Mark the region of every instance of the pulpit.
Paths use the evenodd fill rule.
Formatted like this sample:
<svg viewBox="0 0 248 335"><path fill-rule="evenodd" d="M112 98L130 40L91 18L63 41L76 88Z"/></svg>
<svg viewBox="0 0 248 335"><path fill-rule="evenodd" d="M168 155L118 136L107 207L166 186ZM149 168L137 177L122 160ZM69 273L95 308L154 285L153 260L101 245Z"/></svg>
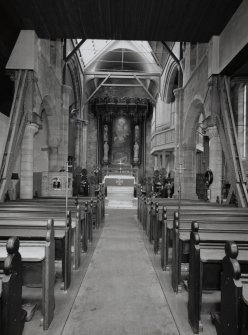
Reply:
<svg viewBox="0 0 248 335"><path fill-rule="evenodd" d="M44 197L66 197L66 193L68 196L72 196L72 173L68 173L64 171L62 172L42 172L42 181L41 196Z"/></svg>

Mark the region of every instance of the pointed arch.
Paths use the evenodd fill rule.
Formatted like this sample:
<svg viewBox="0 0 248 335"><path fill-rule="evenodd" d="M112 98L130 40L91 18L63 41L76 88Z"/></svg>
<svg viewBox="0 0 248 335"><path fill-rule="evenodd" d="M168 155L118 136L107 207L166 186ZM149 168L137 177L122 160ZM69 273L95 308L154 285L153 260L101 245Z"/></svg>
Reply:
<svg viewBox="0 0 248 335"><path fill-rule="evenodd" d="M195 135L196 131L199 125L199 120L201 115L203 115L203 120L206 117L205 110L202 97L196 96L193 100L187 112L187 113L183 126L183 145L185 145L189 147L191 147L195 146L195 140L196 142Z"/></svg>
<svg viewBox="0 0 248 335"><path fill-rule="evenodd" d="M173 60L167 72L166 79L164 84L163 95L163 100L167 103L172 103L175 101L175 97L173 92L174 90L174 89L178 88L178 66L176 62L174 61Z"/></svg>

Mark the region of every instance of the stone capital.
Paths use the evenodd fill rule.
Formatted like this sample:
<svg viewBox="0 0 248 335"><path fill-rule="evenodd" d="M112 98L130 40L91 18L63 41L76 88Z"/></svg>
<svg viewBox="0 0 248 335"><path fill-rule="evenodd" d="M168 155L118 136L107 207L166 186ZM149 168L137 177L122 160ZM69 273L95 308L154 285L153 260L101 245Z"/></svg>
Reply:
<svg viewBox="0 0 248 335"><path fill-rule="evenodd" d="M30 136L34 136L38 131L39 129L39 125L35 123L28 122L26 125L25 134Z"/></svg>
<svg viewBox="0 0 248 335"><path fill-rule="evenodd" d="M184 92L184 89L182 88L176 88L178 89L174 89L173 92L175 96L176 99L182 97Z"/></svg>
<svg viewBox="0 0 248 335"><path fill-rule="evenodd" d="M213 127L208 127L206 130L206 134L209 138L210 139L219 137L219 133L217 127L215 126L211 126Z"/></svg>

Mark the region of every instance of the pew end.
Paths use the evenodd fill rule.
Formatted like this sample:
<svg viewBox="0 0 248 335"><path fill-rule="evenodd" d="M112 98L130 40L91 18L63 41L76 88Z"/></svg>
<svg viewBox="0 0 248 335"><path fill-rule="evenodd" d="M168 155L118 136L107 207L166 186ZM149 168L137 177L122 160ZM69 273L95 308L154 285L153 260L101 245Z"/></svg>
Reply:
<svg viewBox="0 0 248 335"><path fill-rule="evenodd" d="M19 239L16 237L12 237L8 239L6 244L7 256L4 261L3 266L3 272L1 276L1 285L0 289L1 293L0 298L0 320L1 318L0 327L0 333L4 335L21 335L23 331L26 313L22 308L22 271L21 256L19 252Z"/></svg>
<svg viewBox="0 0 248 335"><path fill-rule="evenodd" d="M225 257L223 258L222 265L223 269L221 277L221 308L220 313L211 313L212 322L214 323L218 335L244 335L248 333L248 277L246 273L242 274L242 267L237 259L239 252L237 244L228 240L225 246Z"/></svg>

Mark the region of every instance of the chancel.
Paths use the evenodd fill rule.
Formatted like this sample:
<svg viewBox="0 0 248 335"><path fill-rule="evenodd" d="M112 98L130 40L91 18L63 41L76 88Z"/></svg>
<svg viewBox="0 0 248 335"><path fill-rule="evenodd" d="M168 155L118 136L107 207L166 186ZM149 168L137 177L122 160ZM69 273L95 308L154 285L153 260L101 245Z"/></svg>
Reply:
<svg viewBox="0 0 248 335"><path fill-rule="evenodd" d="M149 0L90 1L68 0L19 1L11 0L0 3L0 300L0 335L67 335L75 334L108 335L169 334L248 335L248 233L248 195L247 191L248 159L247 113L248 109L248 0L163 1Z"/></svg>

